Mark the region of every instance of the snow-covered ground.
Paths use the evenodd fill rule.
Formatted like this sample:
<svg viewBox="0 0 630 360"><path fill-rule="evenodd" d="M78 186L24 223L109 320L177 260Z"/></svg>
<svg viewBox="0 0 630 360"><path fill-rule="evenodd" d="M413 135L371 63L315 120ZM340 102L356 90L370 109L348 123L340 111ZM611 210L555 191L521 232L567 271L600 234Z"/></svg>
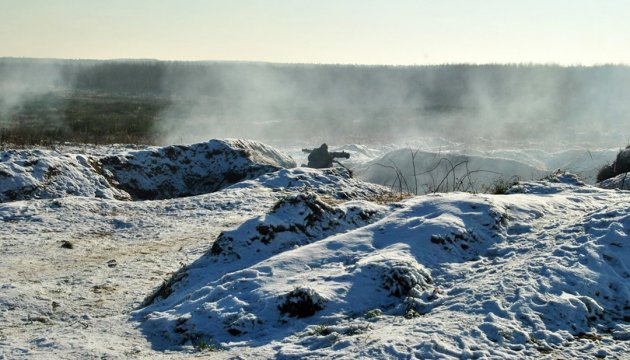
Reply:
<svg viewBox="0 0 630 360"><path fill-rule="evenodd" d="M626 178L611 181L610 190L588 185L565 173L557 173L539 181L521 181L504 195L461 193L434 194L402 199L384 187L353 178L343 169L291 168L292 161L277 150L258 143L230 141L224 151L236 150L227 169L224 161L214 162L203 151L212 152L213 143L191 146L174 154L168 149L69 150L3 152L0 169L11 176L0 176L0 192L9 189L23 195L0 202L0 358L186 358L190 357L245 358L585 358L600 357L624 359L630 351L630 210L627 206L630 192L612 189ZM183 187L160 200L124 201L126 178L102 168L103 159L114 158L129 162L136 182L160 188L153 170L176 166L173 187L184 186L190 174L227 173L234 167L242 176L230 186ZM536 157L533 151L485 151L470 154L490 164L494 158L546 171L554 164L569 164L580 154ZM338 147L354 153L355 169L399 149L392 147L373 148L360 145ZM591 154L572 162L586 167L599 156ZM615 149L603 151L602 162L614 159ZM301 164L297 148L289 152Z"/></svg>
<svg viewBox="0 0 630 360"><path fill-rule="evenodd" d="M356 177L366 181L399 188L396 169L400 170L400 174L403 179L403 190L416 191L416 180L418 194L430 193L445 178L450 181L455 174L456 183L461 181L468 186L455 186L469 191L485 191L500 181L509 182L516 180L536 180L557 170L568 171L578 175L588 184L595 184L597 173L604 164L612 162L621 148L617 147L603 148L584 145L567 144L527 143L519 144L497 141L491 143L484 139L478 139L472 144L459 143L439 138L421 138L403 143L391 144L373 144L367 145L353 144L331 145L331 151L345 151L351 154L350 160L341 159L341 163L353 170ZM297 145L284 149L301 164L305 164L307 155ZM452 180L448 188L453 189Z"/></svg>

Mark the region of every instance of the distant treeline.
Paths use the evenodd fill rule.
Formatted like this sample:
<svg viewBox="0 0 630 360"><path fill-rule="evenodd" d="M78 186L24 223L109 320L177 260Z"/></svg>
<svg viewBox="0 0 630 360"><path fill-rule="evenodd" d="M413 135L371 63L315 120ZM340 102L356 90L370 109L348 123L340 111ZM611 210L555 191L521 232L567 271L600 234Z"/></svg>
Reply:
<svg viewBox="0 0 630 360"><path fill-rule="evenodd" d="M159 96L178 95L178 88L172 86L172 81L193 80L204 83L202 90L207 91L207 95L221 96L237 95L230 92L243 84L228 82L262 77L275 78L309 95L329 93L330 87L345 89L342 93L365 98L390 89L377 87L380 85L396 85L404 88L404 95L409 99L418 97L430 103L458 102L468 94L477 90L475 86L480 80L489 86L490 95L500 98L532 88L531 83L539 80L545 82L554 81L556 87L571 93L585 92L594 83L608 82L612 89L626 88L630 79L630 67L622 65L578 66L569 67L556 65L521 64L453 65L401 66L333 65L288 64L237 62L175 62L148 60L63 60L0 58L0 75L30 73L38 74L57 73L50 85L82 90L141 95L148 94ZM41 80L26 77L26 81Z"/></svg>
<svg viewBox="0 0 630 360"><path fill-rule="evenodd" d="M389 135L412 132L449 133L485 136L530 137L542 134L565 134L570 131L580 134L627 131L627 127L611 129L614 124L630 124L630 67L617 65L563 67L555 65L493 65L382 66L282 64L227 62L169 62L149 60L127 60L105 61L0 58L0 117L6 125L9 114L15 119L16 109L24 109L24 104L43 94L60 93L124 96L148 106L151 111L141 112L143 128L150 133L167 132L181 136L199 131L199 123L205 124L219 135L240 136L242 132L251 131L250 137L272 135L277 129L246 127L242 125L273 122L286 131L283 135L317 134L323 137L340 134ZM85 111L89 116L79 119L81 123L89 122L94 112ZM139 111L132 106L121 106L120 111ZM86 104L102 103L93 99Z"/></svg>

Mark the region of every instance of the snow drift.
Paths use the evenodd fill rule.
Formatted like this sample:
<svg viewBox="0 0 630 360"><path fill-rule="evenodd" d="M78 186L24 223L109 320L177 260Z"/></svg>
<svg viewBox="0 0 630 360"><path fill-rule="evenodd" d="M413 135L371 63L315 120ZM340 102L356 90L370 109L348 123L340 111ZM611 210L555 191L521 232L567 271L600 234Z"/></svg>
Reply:
<svg viewBox="0 0 630 360"><path fill-rule="evenodd" d="M566 356L620 354L628 347L622 342L630 338L630 270L627 265L630 251L627 241L630 228L630 213L626 205L626 194L590 187L569 174L557 173L542 182L521 183L507 195L478 195L456 193L416 197L386 208L355 202L328 208L309 195L295 197L280 203L270 212L218 237L212 251L182 271L167 295L137 313L141 327L156 348L177 349L187 345L214 343L230 348L251 347L270 350L266 355L298 357L334 356L396 357L412 354L419 358L451 357L455 358L494 357L537 357L549 354ZM348 206L355 207L354 215L373 211L378 215L366 224L360 215L343 222L339 214L350 214ZM335 219L341 226L306 225L310 216L323 210L324 225ZM585 350L585 342L608 338L598 349Z"/></svg>
<svg viewBox="0 0 630 360"><path fill-rule="evenodd" d="M231 140L185 146L139 149L86 149L90 156L74 151L13 150L2 152L0 164L0 250L0 358L68 358L107 357L182 358L197 352L221 349L217 357L272 358L623 358L630 350L630 213L625 176L610 180L613 191L591 186L572 174L557 171L539 181L518 182L501 195L453 193L420 196L403 200L385 187L359 180L342 168L323 169L291 168L292 160L276 150L254 142ZM506 163L506 172L527 161L499 162L483 154L485 165ZM600 156L584 154L574 165L589 168ZM379 153L355 145L347 148L368 159ZM568 163L572 155L557 155L557 163ZM160 201L116 201L146 198L165 198ZM410 153L399 151L403 160ZM170 198L198 193L202 195Z"/></svg>
<svg viewBox="0 0 630 360"><path fill-rule="evenodd" d="M0 152L0 202L47 198L55 198L67 196L82 196L126 200L130 199L129 194L111 185L107 180L92 167L94 160L84 155L66 154L51 150L8 150Z"/></svg>
<svg viewBox="0 0 630 360"><path fill-rule="evenodd" d="M603 181L598 184L601 188L607 189L611 189L630 190L630 178L629 173L624 173Z"/></svg>
<svg viewBox="0 0 630 360"><path fill-rule="evenodd" d="M102 173L131 195L134 199L149 200L188 196L218 191L240 181L255 178L266 173L285 168L295 167L295 161L274 148L258 142L245 140L210 140L212 141L186 146L180 145L157 148L106 157L99 160Z"/></svg>

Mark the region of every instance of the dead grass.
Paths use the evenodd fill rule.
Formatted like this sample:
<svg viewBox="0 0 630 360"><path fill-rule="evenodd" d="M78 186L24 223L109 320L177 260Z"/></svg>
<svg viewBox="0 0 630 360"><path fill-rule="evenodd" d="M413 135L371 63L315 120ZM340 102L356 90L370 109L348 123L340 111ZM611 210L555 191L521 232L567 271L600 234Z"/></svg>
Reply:
<svg viewBox="0 0 630 360"><path fill-rule="evenodd" d="M367 200L374 202L378 204L382 204L384 205L399 202L412 197L417 196L413 194L405 192L389 192L385 193L381 193Z"/></svg>
<svg viewBox="0 0 630 360"><path fill-rule="evenodd" d="M156 145L160 137L155 126L160 117L160 113L170 105L171 101L153 96L132 96L108 93L82 92L59 92L44 94L23 104L9 113L0 114L0 145L15 147L33 146L52 147L56 144L65 142L99 144L127 143Z"/></svg>

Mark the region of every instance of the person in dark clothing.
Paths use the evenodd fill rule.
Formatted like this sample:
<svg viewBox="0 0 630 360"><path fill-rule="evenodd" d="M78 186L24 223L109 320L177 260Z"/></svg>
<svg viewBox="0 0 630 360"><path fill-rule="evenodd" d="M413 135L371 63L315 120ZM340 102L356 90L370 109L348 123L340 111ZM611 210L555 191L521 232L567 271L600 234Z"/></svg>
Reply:
<svg viewBox="0 0 630 360"><path fill-rule="evenodd" d="M599 182L612 178L621 174L628 173L630 172L630 145L625 148L625 149L620 151L617 156L615 161L611 164L607 164L602 167L599 171L597 175L597 182Z"/></svg>
<svg viewBox="0 0 630 360"><path fill-rule="evenodd" d="M311 150L303 149L304 152L309 152L308 161L308 167L315 168L328 168L333 166L333 162L335 158L349 158L350 154L343 152L337 152L329 153L327 144L324 143L318 148Z"/></svg>
<svg viewBox="0 0 630 360"><path fill-rule="evenodd" d="M615 176L621 174L630 172L630 146L627 146L625 149L619 152L613 165Z"/></svg>
<svg viewBox="0 0 630 360"><path fill-rule="evenodd" d="M315 149L311 151L308 157L308 166L314 168L328 168L333 166L333 158L329 153L327 144L323 143L320 147Z"/></svg>

